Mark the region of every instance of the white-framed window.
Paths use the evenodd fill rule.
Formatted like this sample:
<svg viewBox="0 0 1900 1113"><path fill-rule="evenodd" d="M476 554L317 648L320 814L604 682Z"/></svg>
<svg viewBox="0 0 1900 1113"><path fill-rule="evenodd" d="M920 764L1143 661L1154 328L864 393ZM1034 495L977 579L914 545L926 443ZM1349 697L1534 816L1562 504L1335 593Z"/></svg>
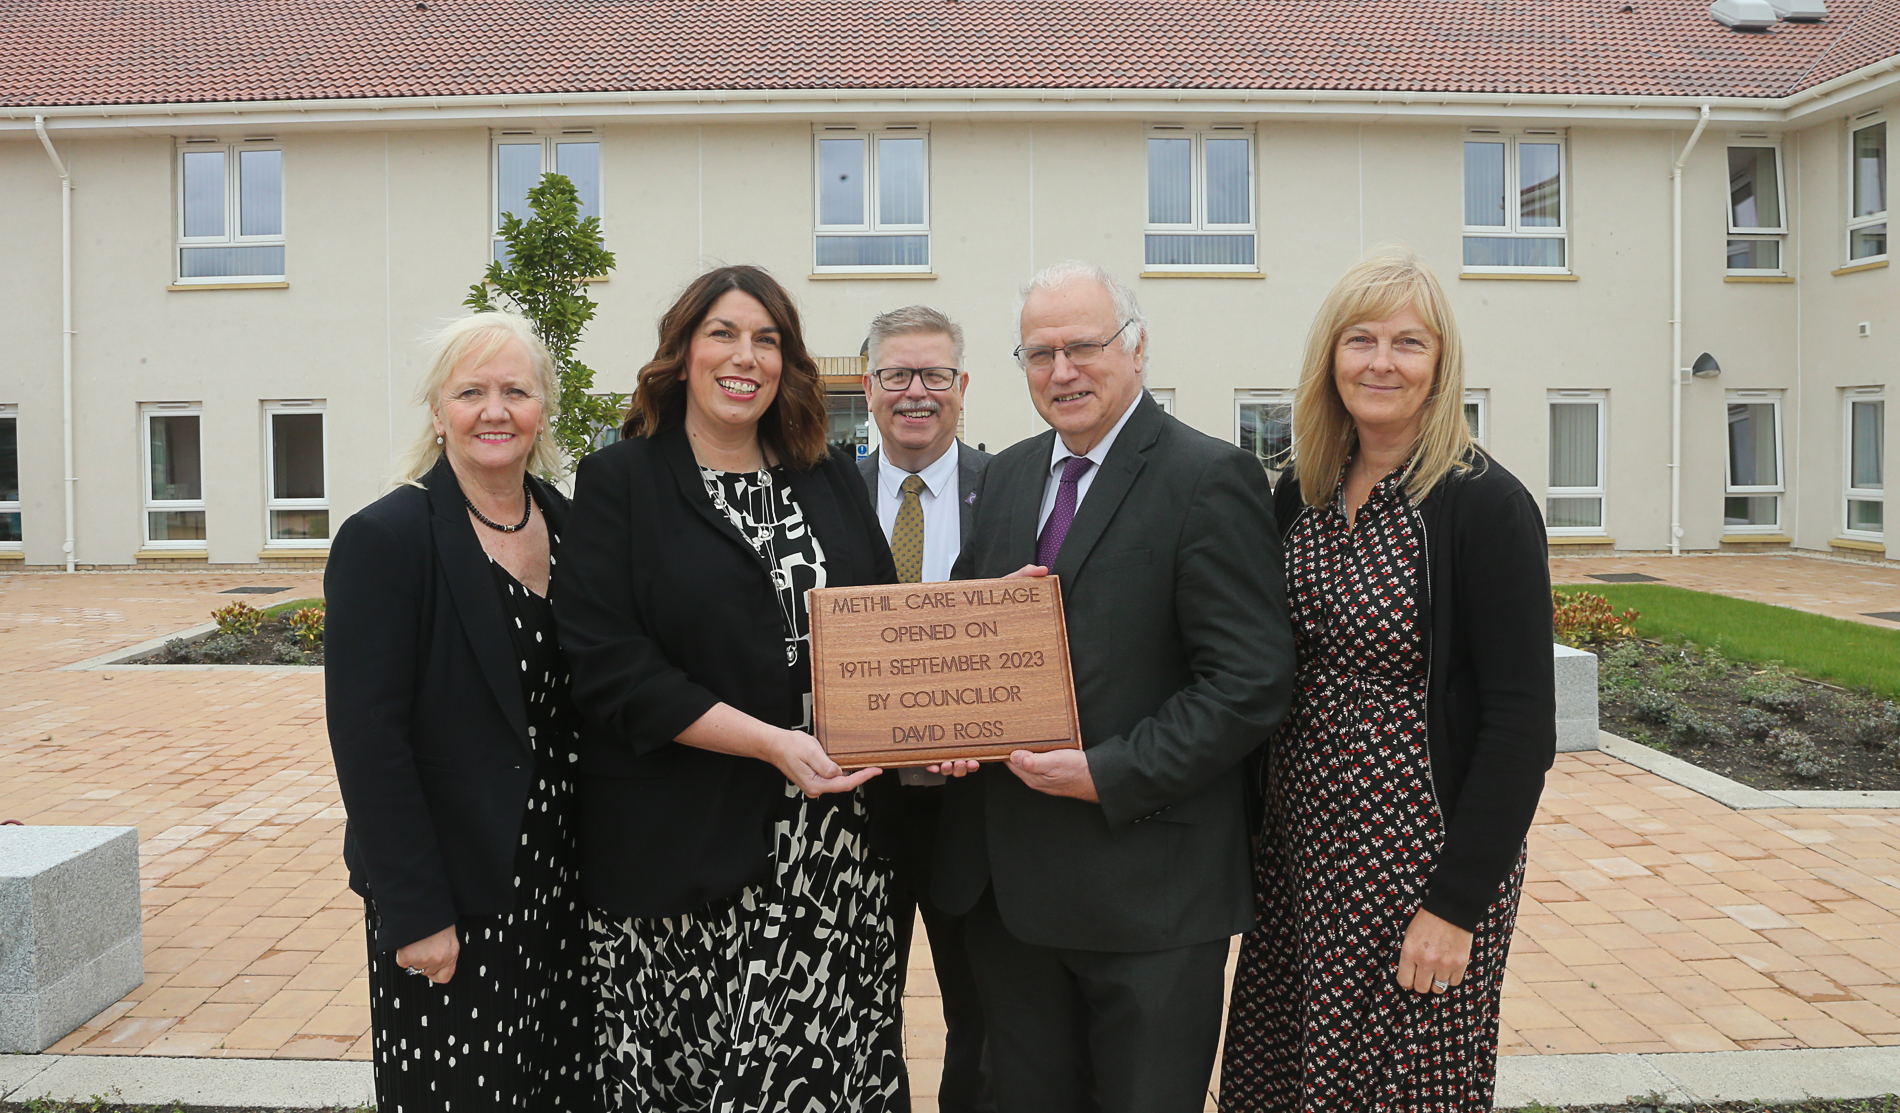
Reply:
<svg viewBox="0 0 1900 1113"><path fill-rule="evenodd" d="M1549 457L1545 514L1547 530L1552 535L1600 535L1604 529L1607 404L1607 392L1583 390L1549 391Z"/></svg>
<svg viewBox="0 0 1900 1113"><path fill-rule="evenodd" d="M1290 390L1243 390L1235 394L1235 443L1255 456L1265 470L1276 479L1289 464L1293 446L1292 424L1294 392Z"/></svg>
<svg viewBox="0 0 1900 1113"><path fill-rule="evenodd" d="M18 444L17 405L0 405L0 549L20 549L23 545Z"/></svg>
<svg viewBox="0 0 1900 1113"><path fill-rule="evenodd" d="M283 189L283 148L273 139L248 139L240 142L188 139L177 144L178 207L177 278L179 285L238 281L280 281L286 276Z"/></svg>
<svg viewBox="0 0 1900 1113"><path fill-rule="evenodd" d="M1758 390L1727 391L1726 405L1727 447L1724 523L1725 533L1774 532L1780 528L1780 499L1785 490L1781 402L1780 392Z"/></svg>
<svg viewBox="0 0 1900 1113"><path fill-rule="evenodd" d="M1845 493L1845 532L1848 536L1874 540L1884 536L1884 392L1879 388L1855 388L1847 393L1845 401L1846 488Z"/></svg>
<svg viewBox="0 0 1900 1113"><path fill-rule="evenodd" d="M1463 402L1463 413L1470 437L1480 445L1484 444L1488 430L1488 392L1480 389L1465 390Z"/></svg>
<svg viewBox="0 0 1900 1113"><path fill-rule="evenodd" d="M1847 256L1850 263L1887 257L1888 251L1888 127L1886 118L1869 114L1849 127L1849 210L1847 224Z"/></svg>
<svg viewBox="0 0 1900 1113"><path fill-rule="evenodd" d="M202 477L201 408L197 403L149 403L142 407L145 486L146 548L205 548L205 506Z"/></svg>
<svg viewBox="0 0 1900 1113"><path fill-rule="evenodd" d="M1253 130L1243 124L1196 129L1178 125L1153 125L1147 134L1147 191L1144 267L1150 270L1257 271Z"/></svg>
<svg viewBox="0 0 1900 1113"><path fill-rule="evenodd" d="M1149 388L1148 393L1165 413L1175 414L1175 388Z"/></svg>
<svg viewBox="0 0 1900 1113"><path fill-rule="evenodd" d="M560 173L576 186L580 219L601 216L601 142L593 129L574 129L551 133L528 130L499 131L494 135L491 218L492 258L507 265L507 248L499 235L504 215L511 214L525 221L533 215L528 203L528 191L539 184L546 173Z"/></svg>
<svg viewBox="0 0 1900 1113"><path fill-rule="evenodd" d="M917 125L892 125L881 129L820 125L814 131L815 218L814 265L818 272L929 272L931 263L929 224L929 153L927 128Z"/></svg>
<svg viewBox="0 0 1900 1113"><path fill-rule="evenodd" d="M1464 144L1464 213L1463 268L1475 272L1567 273L1567 143L1562 133L1552 130L1515 133L1476 128L1466 133Z"/></svg>
<svg viewBox="0 0 1900 1113"><path fill-rule="evenodd" d="M327 451L325 405L322 400L289 400L265 403L267 450L267 547L326 547L331 539L327 497Z"/></svg>
<svg viewBox="0 0 1900 1113"><path fill-rule="evenodd" d="M1727 147L1729 204L1728 208L1727 273L1737 275L1780 275L1784 273L1783 252L1787 225L1784 178L1780 148L1765 136L1741 136Z"/></svg>

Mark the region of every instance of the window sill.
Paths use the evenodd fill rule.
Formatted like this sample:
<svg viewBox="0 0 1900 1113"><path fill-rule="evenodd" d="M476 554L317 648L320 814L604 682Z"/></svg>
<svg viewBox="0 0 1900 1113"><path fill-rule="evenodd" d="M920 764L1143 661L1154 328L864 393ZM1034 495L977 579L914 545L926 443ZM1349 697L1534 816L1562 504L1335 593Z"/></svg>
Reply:
<svg viewBox="0 0 1900 1113"><path fill-rule="evenodd" d="M1762 545L1789 546L1793 544L1793 537L1780 533L1728 533L1720 536L1720 544L1725 546L1736 545Z"/></svg>
<svg viewBox="0 0 1900 1113"><path fill-rule="evenodd" d="M610 282L610 277L605 275L588 277L579 280L584 284L604 284ZM495 283L484 278L483 285L491 288L495 287Z"/></svg>
<svg viewBox="0 0 1900 1113"><path fill-rule="evenodd" d="M1267 277L1259 271L1246 271L1144 270L1137 275L1142 279L1228 279L1263 280Z"/></svg>
<svg viewBox="0 0 1900 1113"><path fill-rule="evenodd" d="M1484 272L1462 271L1459 276L1461 280L1547 281L1574 282L1579 280L1579 276L1574 274L1506 272Z"/></svg>
<svg viewBox="0 0 1900 1113"><path fill-rule="evenodd" d="M813 272L807 277L811 280L820 281L877 280L936 280L939 276L934 272L892 271L855 271L851 272Z"/></svg>
<svg viewBox="0 0 1900 1113"><path fill-rule="evenodd" d="M1755 283L1778 284L1791 284L1795 282L1795 277L1783 275L1778 276L1768 275L1728 275L1723 279L1727 283Z"/></svg>
<svg viewBox="0 0 1900 1113"><path fill-rule="evenodd" d="M0 550L0 562L24 562L24 554L23 549L14 549L12 550Z"/></svg>
<svg viewBox="0 0 1900 1113"><path fill-rule="evenodd" d="M1829 540L1829 547L1879 554L1884 556L1887 550L1887 546L1884 541L1865 540L1841 537Z"/></svg>
<svg viewBox="0 0 1900 1113"><path fill-rule="evenodd" d="M136 561L140 563L194 562L204 562L208 560L208 550L204 548L182 548L178 549L141 549L134 554Z"/></svg>
<svg viewBox="0 0 1900 1113"><path fill-rule="evenodd" d="M288 281L262 281L255 282L205 283L176 283L166 286L167 291L174 292L222 290L289 289Z"/></svg>
<svg viewBox="0 0 1900 1113"><path fill-rule="evenodd" d="M1846 266L1830 271L1831 276L1839 276L1886 268L1890 265L1889 260L1883 258L1878 260Z"/></svg>
<svg viewBox="0 0 1900 1113"><path fill-rule="evenodd" d="M259 558L263 560L305 560L326 558L329 550L327 545L318 546L309 545L297 547L267 547L259 552Z"/></svg>
<svg viewBox="0 0 1900 1113"><path fill-rule="evenodd" d="M1610 548L1615 546L1615 538L1603 535L1547 535L1547 547L1565 547Z"/></svg>

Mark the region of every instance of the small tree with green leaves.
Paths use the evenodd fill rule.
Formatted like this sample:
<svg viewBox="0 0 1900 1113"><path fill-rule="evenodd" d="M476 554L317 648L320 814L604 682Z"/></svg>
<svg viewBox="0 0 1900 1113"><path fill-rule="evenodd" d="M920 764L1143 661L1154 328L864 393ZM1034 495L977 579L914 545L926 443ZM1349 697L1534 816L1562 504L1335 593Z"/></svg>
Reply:
<svg viewBox="0 0 1900 1113"><path fill-rule="evenodd" d="M472 285L463 305L480 311L508 307L528 318L551 353L558 374L560 413L553 423L553 436L571 461L580 459L602 429L616 425L627 404L627 395L590 393L595 371L574 357L574 350L597 307L586 294L584 281L608 274L616 264L614 254L603 247L598 217L579 218L578 191L566 176L548 172L527 194L530 218L504 213L501 234L507 250L507 266L498 261L489 264L483 281ZM505 299L506 306L496 304L494 296Z"/></svg>

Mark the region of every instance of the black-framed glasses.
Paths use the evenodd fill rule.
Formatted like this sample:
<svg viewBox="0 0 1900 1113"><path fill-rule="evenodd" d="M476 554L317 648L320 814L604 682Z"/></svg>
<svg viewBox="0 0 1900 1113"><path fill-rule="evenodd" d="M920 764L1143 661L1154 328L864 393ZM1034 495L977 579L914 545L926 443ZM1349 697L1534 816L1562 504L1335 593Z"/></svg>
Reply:
<svg viewBox="0 0 1900 1113"><path fill-rule="evenodd" d="M1098 359L1107 346L1118 338L1134 321L1130 319L1106 340L1077 342L1059 347L1029 346L1018 346L1013 353L1020 366L1026 369L1041 370L1052 366L1057 353L1064 353L1074 366L1084 366Z"/></svg>
<svg viewBox="0 0 1900 1113"><path fill-rule="evenodd" d="M929 391L940 391L948 389L953 385L959 373L956 368L942 367L910 368L906 367L887 367L874 370L872 374L884 390L901 391L908 389L914 377L920 377Z"/></svg>

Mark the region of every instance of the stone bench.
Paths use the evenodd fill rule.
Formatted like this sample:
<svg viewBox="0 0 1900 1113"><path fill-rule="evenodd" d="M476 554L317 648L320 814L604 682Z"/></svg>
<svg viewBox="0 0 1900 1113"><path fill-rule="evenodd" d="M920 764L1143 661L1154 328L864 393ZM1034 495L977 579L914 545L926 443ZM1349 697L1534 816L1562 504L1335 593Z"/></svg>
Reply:
<svg viewBox="0 0 1900 1113"><path fill-rule="evenodd" d="M1555 675L1557 751L1561 753L1598 749L1598 661L1595 654L1553 642Z"/></svg>
<svg viewBox="0 0 1900 1113"><path fill-rule="evenodd" d="M120 999L144 981L136 827L0 826L0 1053L39 1053Z"/></svg>

